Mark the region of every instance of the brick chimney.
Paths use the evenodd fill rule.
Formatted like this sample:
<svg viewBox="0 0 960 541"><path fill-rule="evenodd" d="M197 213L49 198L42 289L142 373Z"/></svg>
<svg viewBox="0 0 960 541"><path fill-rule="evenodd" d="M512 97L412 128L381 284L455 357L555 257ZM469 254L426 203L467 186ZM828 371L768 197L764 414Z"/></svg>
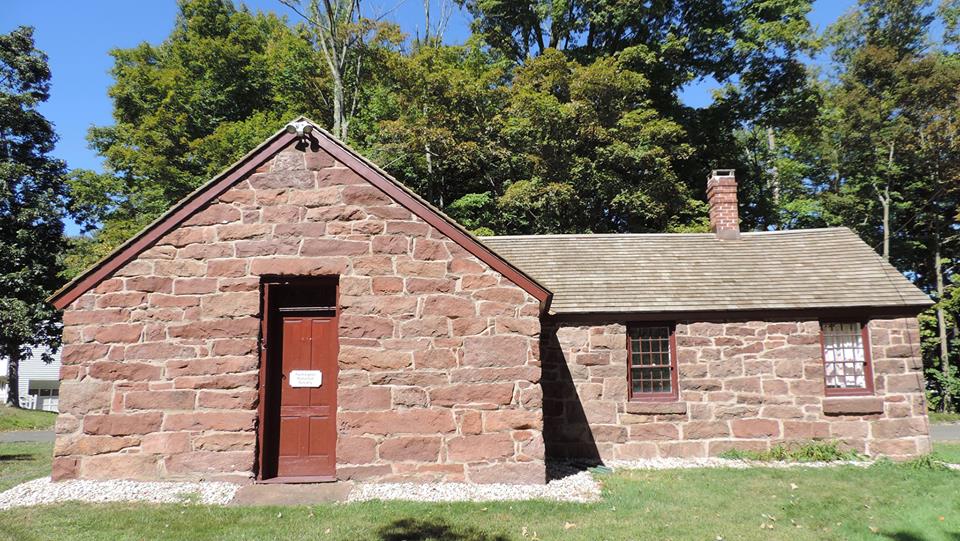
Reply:
<svg viewBox="0 0 960 541"><path fill-rule="evenodd" d="M737 192L737 184L733 169L720 169L712 171L708 179L706 192L709 205L709 213L711 229L721 240L740 239Z"/></svg>

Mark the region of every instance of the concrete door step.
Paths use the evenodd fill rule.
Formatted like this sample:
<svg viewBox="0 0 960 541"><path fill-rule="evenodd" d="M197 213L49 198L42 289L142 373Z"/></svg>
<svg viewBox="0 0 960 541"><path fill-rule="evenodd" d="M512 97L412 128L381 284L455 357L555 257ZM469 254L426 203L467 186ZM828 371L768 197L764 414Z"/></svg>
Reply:
<svg viewBox="0 0 960 541"><path fill-rule="evenodd" d="M352 489L352 482L335 482L333 483L299 484L254 484L241 487L230 504L234 506L294 506L346 501Z"/></svg>

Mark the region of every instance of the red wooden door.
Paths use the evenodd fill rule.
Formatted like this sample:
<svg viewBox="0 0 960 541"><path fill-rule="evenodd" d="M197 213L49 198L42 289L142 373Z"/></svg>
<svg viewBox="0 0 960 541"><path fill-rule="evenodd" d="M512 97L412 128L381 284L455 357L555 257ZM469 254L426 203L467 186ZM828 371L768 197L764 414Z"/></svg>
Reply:
<svg viewBox="0 0 960 541"><path fill-rule="evenodd" d="M337 322L335 317L305 317L283 315L282 320L282 351L279 424L279 442L277 472L278 477L300 477L335 478L335 452L337 436L336 422L337 376ZM319 387L296 387L290 384L303 384L291 381L291 373L295 371L320 371L323 377ZM315 377L315 373L306 375Z"/></svg>

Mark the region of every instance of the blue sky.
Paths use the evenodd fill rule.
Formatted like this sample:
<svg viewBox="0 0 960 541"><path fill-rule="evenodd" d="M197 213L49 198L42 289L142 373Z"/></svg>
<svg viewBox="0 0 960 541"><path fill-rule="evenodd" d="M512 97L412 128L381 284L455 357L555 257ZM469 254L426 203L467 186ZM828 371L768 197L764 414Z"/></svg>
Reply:
<svg viewBox="0 0 960 541"><path fill-rule="evenodd" d="M20 25L34 25L37 46L48 54L53 77L51 99L41 107L42 113L55 124L60 139L53 154L65 160L70 168L100 169L101 159L87 146L86 135L90 125L111 124L111 103L107 94L111 79L108 72L113 63L108 51L113 48L128 48L144 41L157 44L168 35L174 22L176 11L176 0L89 0L84 2L72 0L4 0L0 18L0 33L5 33ZM372 0L367 2L371 12L398 23L410 35L423 25L422 1L418 0ZM810 21L821 30L850 8L855 0L816 0ZM681 97L690 105L701 106L710 103L710 92L715 83L704 81L686 88ZM468 34L469 17L459 11L452 18L446 36L449 42L461 42ZM253 9L294 15L277 0L250 0L245 3Z"/></svg>

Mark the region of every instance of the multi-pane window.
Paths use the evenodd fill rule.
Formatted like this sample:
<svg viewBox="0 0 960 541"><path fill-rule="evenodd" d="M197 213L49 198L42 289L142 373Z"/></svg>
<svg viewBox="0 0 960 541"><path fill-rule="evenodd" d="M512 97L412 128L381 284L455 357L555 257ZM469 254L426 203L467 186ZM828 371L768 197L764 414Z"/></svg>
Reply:
<svg viewBox="0 0 960 541"><path fill-rule="evenodd" d="M629 330L629 375L630 397L634 399L672 399L677 397L677 382L675 345L671 326L665 325L632 326Z"/></svg>
<svg viewBox="0 0 960 541"><path fill-rule="evenodd" d="M826 322L821 324L826 390L827 394L861 394L872 391L872 379L868 336L864 327L859 322Z"/></svg>
<svg viewBox="0 0 960 541"><path fill-rule="evenodd" d="M32 388L28 390L28 395L34 395L40 397L59 397L59 389L55 388L42 388L38 389Z"/></svg>

